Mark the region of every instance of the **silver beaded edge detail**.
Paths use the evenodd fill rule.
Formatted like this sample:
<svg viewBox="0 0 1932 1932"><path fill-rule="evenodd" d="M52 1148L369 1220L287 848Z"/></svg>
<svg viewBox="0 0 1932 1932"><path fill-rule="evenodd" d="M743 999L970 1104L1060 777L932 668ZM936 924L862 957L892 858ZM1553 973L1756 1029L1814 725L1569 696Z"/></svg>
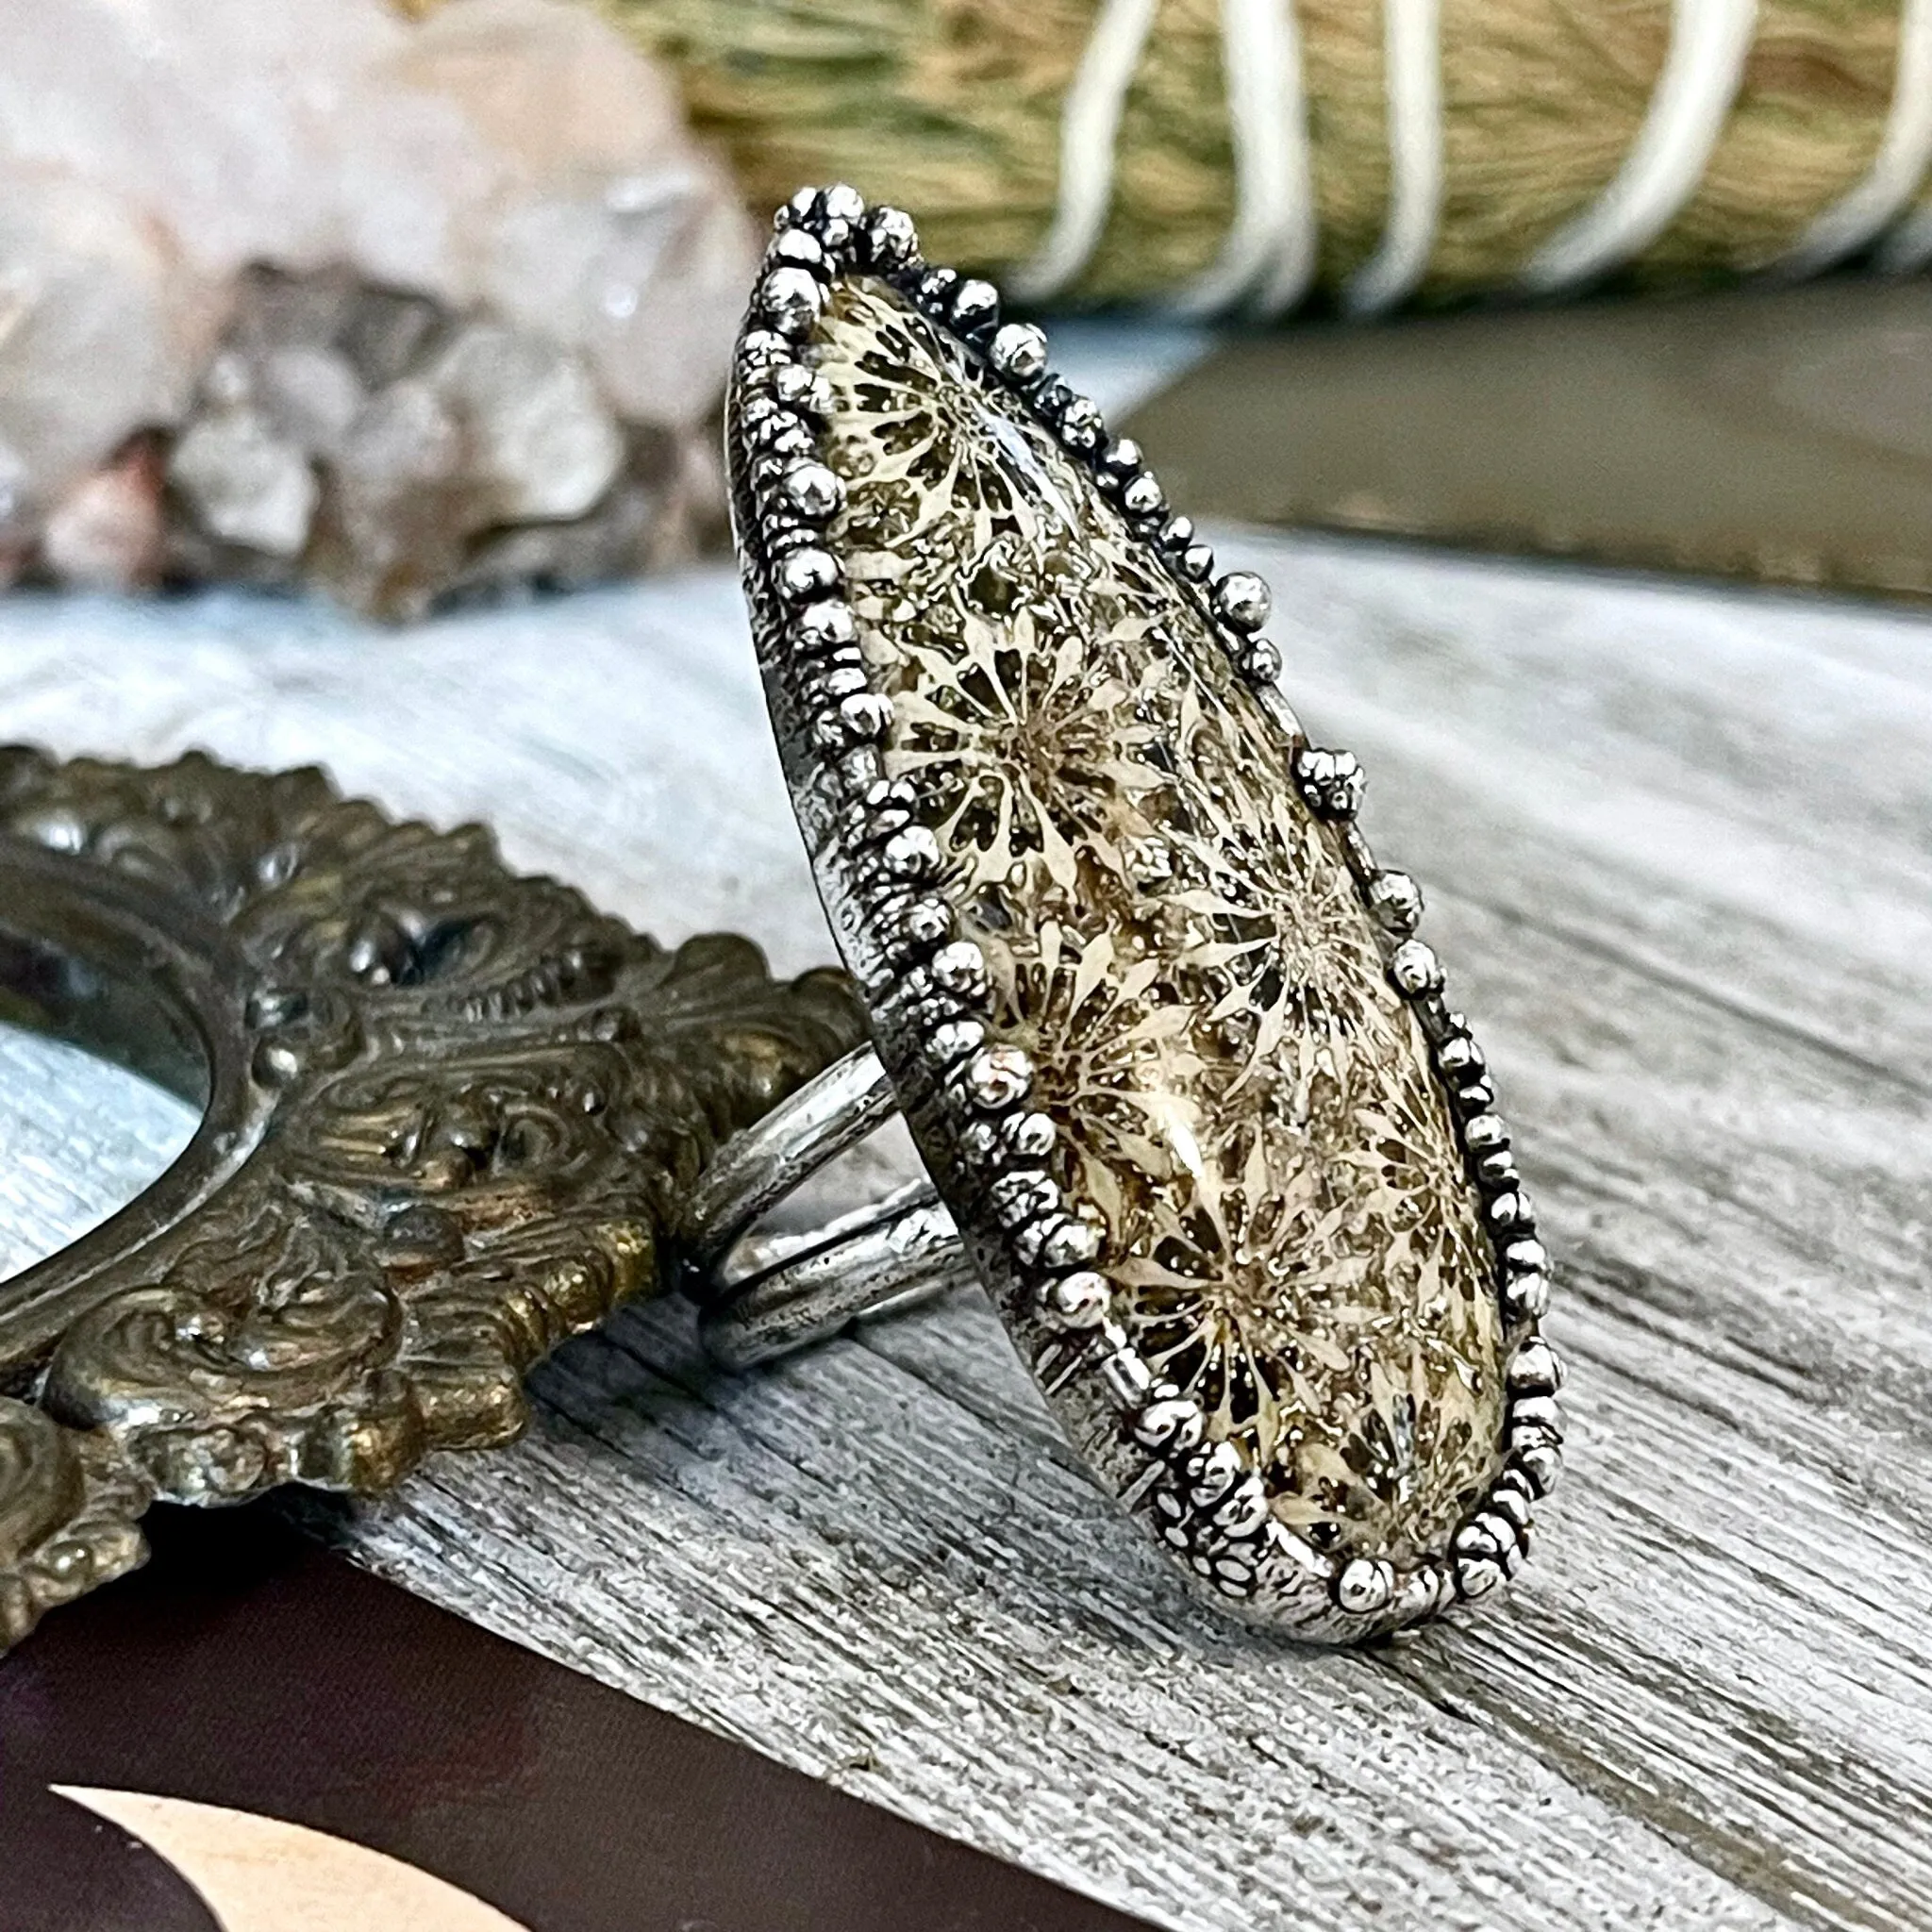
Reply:
<svg viewBox="0 0 1932 1932"><path fill-rule="evenodd" d="M1547 1263L1482 1053L1444 995L1441 964L1416 933L1423 902L1412 879L1378 865L1357 823L1365 779L1352 754L1311 746L1276 686L1281 656L1260 631L1270 610L1267 585L1245 570L1216 575L1214 553L1176 513L1131 440L1108 438L1099 409L1052 373L1039 328L1003 321L994 287L923 262L912 220L841 185L800 192L779 213L734 363L732 448L743 551L782 626L794 693L809 712L812 743L844 802L832 836L870 889L866 912L892 961L894 1001L914 1015L924 1058L1018 1277L1031 1285L1032 1313L1056 1338L1032 1364L1050 1391L1091 1376L1104 1391L1143 1469L1127 1492L1197 1583L1235 1611L1340 1641L1396 1628L1488 1594L1518 1571L1529 1548L1532 1507L1554 1486L1560 1466L1559 1363L1538 1329L1547 1299ZM940 846L919 821L909 782L885 779L878 747L892 721L891 698L871 688L836 558L820 539L842 503L842 484L823 458L822 426L830 400L808 347L835 279L855 272L886 279L1014 395L1075 459L1210 621L1237 668L1290 741L1295 776L1311 812L1330 825L1379 937L1390 979L1417 1013L1486 1214L1508 1348L1505 1460L1497 1478L1442 1551L1400 1573L1381 1558L1335 1559L1291 1532L1269 1513L1262 1479L1230 1444L1207 1442L1204 1411L1147 1365L1112 1314L1099 1217L1051 1178L1055 1124L1027 1105L1032 1073L1024 1054L988 1034L986 964L974 943L955 937Z"/></svg>

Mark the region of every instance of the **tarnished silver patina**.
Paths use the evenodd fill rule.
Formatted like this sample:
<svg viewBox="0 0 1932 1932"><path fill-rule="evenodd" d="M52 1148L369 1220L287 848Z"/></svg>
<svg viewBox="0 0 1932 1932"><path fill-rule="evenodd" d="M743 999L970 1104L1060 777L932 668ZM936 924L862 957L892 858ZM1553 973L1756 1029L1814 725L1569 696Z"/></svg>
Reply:
<svg viewBox="0 0 1932 1932"><path fill-rule="evenodd" d="M660 948L553 880L513 875L479 825L441 832L339 796L318 771L249 774L197 757L148 769L0 749L0 1011L134 1067L202 1109L200 1127L175 1163L118 1214L0 1289L0 1651L22 1638L44 1611L131 1568L144 1554L138 1521L152 1501L230 1504L291 1481L361 1494L387 1489L432 1449L500 1445L525 1426L524 1371L560 1341L666 1281L659 1242L716 1144L855 1044L860 1019L842 974L774 983L751 942L724 934Z"/></svg>

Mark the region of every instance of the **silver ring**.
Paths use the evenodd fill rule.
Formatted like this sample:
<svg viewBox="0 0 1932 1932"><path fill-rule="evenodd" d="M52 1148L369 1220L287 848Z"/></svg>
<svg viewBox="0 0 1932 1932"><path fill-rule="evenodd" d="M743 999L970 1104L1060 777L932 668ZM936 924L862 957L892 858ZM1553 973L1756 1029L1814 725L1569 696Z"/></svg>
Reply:
<svg viewBox="0 0 1932 1932"><path fill-rule="evenodd" d="M861 1320L898 1315L976 1278L959 1242L957 1227L929 1179L914 1180L876 1201L838 1213L811 1230L760 1234L758 1224L770 1210L898 1110L892 1087L873 1048L861 1046L808 1083L755 1127L733 1138L691 1193L684 1221L689 1289L705 1307L700 1327L707 1349L724 1367L741 1370L831 1338Z"/></svg>
<svg viewBox="0 0 1932 1932"><path fill-rule="evenodd" d="M923 262L910 221L839 187L803 192L781 212L734 363L727 432L738 546L782 763L839 947L867 1004L876 1058L855 1055L724 1152L691 1205L686 1226L713 1348L751 1362L973 1274L982 1283L1077 1451L1209 1599L1246 1620L1331 1642L1384 1632L1488 1593L1517 1569L1559 1460L1557 1360L1539 1335L1547 1264L1484 1061L1417 926L1418 889L1378 863L1356 822L1363 777L1351 755L1312 746L1278 689L1265 584L1246 571L1224 574L1127 440L1108 440L1098 410L1051 374L1040 330L1002 319L995 289ZM758 1221L897 1105L932 1186L805 1235L759 1235Z"/></svg>

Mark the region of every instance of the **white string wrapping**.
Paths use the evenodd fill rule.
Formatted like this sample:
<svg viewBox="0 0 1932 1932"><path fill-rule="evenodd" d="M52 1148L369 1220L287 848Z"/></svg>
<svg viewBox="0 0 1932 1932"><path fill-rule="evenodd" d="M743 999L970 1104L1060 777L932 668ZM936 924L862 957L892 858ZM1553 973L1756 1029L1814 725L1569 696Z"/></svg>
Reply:
<svg viewBox="0 0 1932 1932"><path fill-rule="evenodd" d="M1235 212L1216 260L1174 297L1174 307L1191 317L1222 313L1245 302L1267 317L1290 310L1305 296L1315 270L1318 234L1299 28L1292 0L1222 0L1222 25L1236 182ZM1524 291L1543 295L1572 289L1625 262L1658 238L1697 191L1735 102L1757 25L1757 0L1673 0L1670 44L1641 128L1615 176L1590 207L1541 245L1518 277ZM1426 272L1440 230L1444 181L1440 0L1384 0L1385 85L1391 182L1388 217L1376 250L1342 291L1343 305L1356 315L1380 314L1410 296ZM1111 208L1120 122L1158 10L1158 0L1102 0L1063 109L1057 210L1038 251L1008 277L1015 296L1038 302L1066 291L1091 263ZM1932 261L1932 208L1901 217L1932 164L1932 0L1902 0L1894 89L1879 148L1864 178L1821 213L1774 267L1785 276L1814 275L1858 250L1897 222L1878 254L1881 266L1904 274Z"/></svg>
<svg viewBox="0 0 1932 1932"><path fill-rule="evenodd" d="M1427 270L1438 233L1443 188L1443 128L1440 34L1440 0L1384 0L1385 87L1391 184L1386 225L1374 255L1350 278L1342 293L1342 305L1352 315L1370 316L1386 311L1411 294Z"/></svg>
<svg viewBox="0 0 1932 1932"><path fill-rule="evenodd" d="M1932 158L1932 0L1906 0L1900 31L1899 62L1890 111L1879 154L1861 190L1872 184L1891 162L1885 185L1891 193L1881 216L1852 246L1856 247L1885 223L1900 215L1918 190ZM1877 266L1890 273L1906 273L1923 267L1932 256L1932 208L1921 208L1904 217L1877 252ZM1880 197L1874 187L1871 199L1875 205Z"/></svg>
<svg viewBox="0 0 1932 1932"><path fill-rule="evenodd" d="M1306 293L1315 269L1317 228L1298 24L1291 0L1223 0L1222 18L1237 206L1217 261L1174 297L1175 311L1194 318L1224 312L1252 296L1257 311L1275 316L1296 306Z"/></svg>
<svg viewBox="0 0 1932 1932"><path fill-rule="evenodd" d="M1824 271L1868 243L1904 211L1932 161L1932 0L1902 0L1892 98L1877 152L1865 177L1814 220L1805 234L1774 266L1779 275L1794 278Z"/></svg>
<svg viewBox="0 0 1932 1932"><path fill-rule="evenodd" d="M1736 98L1756 25L1756 0L1674 0L1670 44L1642 125L1617 175L1592 205L1540 247L1519 278L1523 289L1541 295L1571 289L1624 263L1657 238L1696 191Z"/></svg>
<svg viewBox="0 0 1932 1932"><path fill-rule="evenodd" d="M1023 301L1044 301L1067 289L1086 268L1100 240L1111 206L1117 138L1123 111L1158 6L1158 0L1104 0L1062 109L1059 175L1055 217L1036 254L1008 275L1009 291Z"/></svg>

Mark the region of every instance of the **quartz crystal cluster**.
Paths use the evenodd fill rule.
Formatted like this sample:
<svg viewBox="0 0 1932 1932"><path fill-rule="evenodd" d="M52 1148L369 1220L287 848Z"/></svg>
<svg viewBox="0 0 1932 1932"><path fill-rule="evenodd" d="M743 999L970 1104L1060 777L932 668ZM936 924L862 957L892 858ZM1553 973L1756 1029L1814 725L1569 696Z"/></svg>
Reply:
<svg viewBox="0 0 1932 1932"><path fill-rule="evenodd" d="M217 578L323 584L358 608L406 616L450 593L615 575L683 558L723 514L711 426L754 242L730 179L687 135L671 85L592 13L551 0L458 0L415 24L373 0L10 0L0 11L0 578L129 586Z"/></svg>
<svg viewBox="0 0 1932 1932"><path fill-rule="evenodd" d="M1489 1232L1418 1018L1393 985L1336 839L1296 784L1289 741L1233 667L1208 622L1078 465L1011 399L974 375L934 326L884 281L856 279L838 286L816 336L832 466L845 491L830 528L873 685L892 697L885 766L913 783L944 861L961 936L985 959L993 1035L1026 1051L1034 1101L1058 1126L1059 1185L1100 1214L1112 1310L1150 1368L1205 1410L1208 1436L1262 1475L1273 1518L1319 1550L1408 1563L1443 1547L1498 1474L1505 1431L1504 1343Z"/></svg>

